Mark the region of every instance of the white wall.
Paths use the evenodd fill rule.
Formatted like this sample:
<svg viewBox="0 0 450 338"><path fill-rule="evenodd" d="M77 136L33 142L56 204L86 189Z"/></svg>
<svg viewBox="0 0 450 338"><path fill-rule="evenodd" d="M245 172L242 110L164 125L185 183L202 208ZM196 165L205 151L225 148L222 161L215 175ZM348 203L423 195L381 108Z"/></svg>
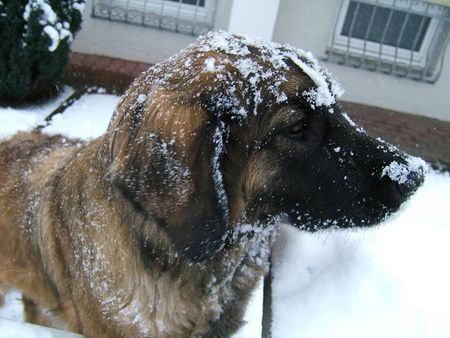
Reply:
<svg viewBox="0 0 450 338"><path fill-rule="evenodd" d="M272 39L279 6L280 0L233 0L228 30L233 33L242 33L255 35L264 39L268 40Z"/></svg>
<svg viewBox="0 0 450 338"><path fill-rule="evenodd" d="M346 91L343 100L367 104L440 119L450 121L450 107L449 103L450 87L450 50L445 56L442 74L436 83L432 84L421 82L331 63L323 63L327 68L337 76ZM330 39L339 8L340 1L332 0L282 0L278 13L273 39L278 42L287 43L311 51L319 58L325 56L325 50Z"/></svg>
<svg viewBox="0 0 450 338"><path fill-rule="evenodd" d="M91 16L92 0L87 0L82 27L71 48L77 52L114 57L150 63L155 63L173 54L193 41L195 37L188 35L118 22L92 18ZM255 35L271 40L277 16L278 7L280 0L217 0L217 5L214 23L214 29L219 29Z"/></svg>
<svg viewBox="0 0 450 338"><path fill-rule="evenodd" d="M81 30L76 37L72 46L72 50L78 52L97 55L101 55L149 63L156 63L168 57L189 44L195 37L186 34L182 34L146 27L101 19L91 18L92 4L92 0L87 0L85 8L84 17ZM226 18L226 10L230 12L229 5L225 3L217 7L217 15ZM223 20L218 20L223 27ZM221 11L225 11L223 15Z"/></svg>
<svg viewBox="0 0 450 338"><path fill-rule="evenodd" d="M78 52L97 55L101 55L149 63L155 63L171 55L191 42L194 38L188 35L180 34L143 27L105 20L91 18L90 15L86 15L82 28L76 37L72 46L72 50Z"/></svg>
<svg viewBox="0 0 450 338"><path fill-rule="evenodd" d="M340 1L336 0L218 0L215 22L215 29L223 29L238 32L250 33L267 39L290 44L311 51L319 58L323 57L333 29ZM435 85L325 62L325 66L336 75L346 90L345 100L427 116L450 121L450 109L448 104L450 91L450 50L445 57L442 74ZM170 56L194 40L192 36L105 20L91 18L92 0L86 0L85 20L80 31L73 44L73 50L85 53L103 55L144 62L155 63Z"/></svg>
<svg viewBox="0 0 450 338"><path fill-rule="evenodd" d="M229 25L231 17L231 13L233 5L236 0L216 0L217 2L217 6L216 13L214 21L214 29L227 30L229 29Z"/></svg>

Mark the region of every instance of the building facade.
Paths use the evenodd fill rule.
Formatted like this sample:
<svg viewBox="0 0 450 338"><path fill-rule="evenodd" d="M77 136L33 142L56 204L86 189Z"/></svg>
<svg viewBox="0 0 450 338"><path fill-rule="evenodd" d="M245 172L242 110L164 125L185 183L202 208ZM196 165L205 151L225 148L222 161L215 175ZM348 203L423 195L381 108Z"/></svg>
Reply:
<svg viewBox="0 0 450 338"><path fill-rule="evenodd" d="M250 34L281 43L287 43L312 52L339 79L346 91L344 100L450 121L449 95L450 91L450 54L446 53L450 34L450 0L417 1L412 0L186 0L87 0L83 27L73 45L73 51L108 56L150 63L155 63L171 55L194 40L196 36L212 29L221 29L233 32Z"/></svg>

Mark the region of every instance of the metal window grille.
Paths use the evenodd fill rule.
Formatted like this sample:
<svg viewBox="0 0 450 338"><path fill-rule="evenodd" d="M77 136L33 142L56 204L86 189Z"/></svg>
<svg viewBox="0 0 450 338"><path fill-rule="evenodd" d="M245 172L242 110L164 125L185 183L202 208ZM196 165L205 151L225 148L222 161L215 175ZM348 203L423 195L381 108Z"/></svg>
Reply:
<svg viewBox="0 0 450 338"><path fill-rule="evenodd" d="M177 32L195 35L204 34L212 28L216 4L216 0L93 0L92 13L93 17L152 27Z"/></svg>
<svg viewBox="0 0 450 338"><path fill-rule="evenodd" d="M448 7L423 1L407 0L343 0L341 6L330 44L326 51L326 60L390 74L431 82L435 82L440 74L450 35L450 8Z"/></svg>

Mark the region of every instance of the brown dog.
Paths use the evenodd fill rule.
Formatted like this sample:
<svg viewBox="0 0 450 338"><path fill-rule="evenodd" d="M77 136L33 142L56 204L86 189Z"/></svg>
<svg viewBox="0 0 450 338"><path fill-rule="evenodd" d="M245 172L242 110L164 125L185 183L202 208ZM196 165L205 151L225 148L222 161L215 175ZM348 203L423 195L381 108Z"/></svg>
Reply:
<svg viewBox="0 0 450 338"><path fill-rule="evenodd" d="M336 82L309 54L296 49L219 32L206 35L175 56L145 72L129 89L118 106L106 132L102 137L86 143L35 133L22 133L0 143L0 279L4 290L13 286L23 292L28 320L51 325L61 320L72 330L84 333L88 337L227 337L239 328L249 295L259 279L267 271L270 248L280 216L304 230L375 224L395 210L422 183L424 167L421 162L380 141L371 139L340 112L335 100L340 91Z"/></svg>

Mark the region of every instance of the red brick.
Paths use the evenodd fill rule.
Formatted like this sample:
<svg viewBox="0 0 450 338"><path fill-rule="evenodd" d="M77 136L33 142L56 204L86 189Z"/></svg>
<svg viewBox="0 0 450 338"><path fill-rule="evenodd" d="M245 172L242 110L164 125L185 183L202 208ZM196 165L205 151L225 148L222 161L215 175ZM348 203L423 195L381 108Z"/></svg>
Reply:
<svg viewBox="0 0 450 338"><path fill-rule="evenodd" d="M135 74L137 71L137 64L134 62L130 62L128 61L127 63L126 61L120 70L120 73L127 74L127 75L134 76L131 74Z"/></svg>
<svg viewBox="0 0 450 338"><path fill-rule="evenodd" d="M102 57L97 57L97 60L94 69L103 70L107 69L109 66L111 62L111 60L110 58Z"/></svg>
<svg viewBox="0 0 450 338"><path fill-rule="evenodd" d="M77 53L72 52L72 53L69 54L69 63L77 65L78 64L82 64L85 58L85 54Z"/></svg>
<svg viewBox="0 0 450 338"><path fill-rule="evenodd" d="M105 68L103 68L104 70L116 73L119 73L120 71L123 67L125 63L125 61L124 60L116 59L112 59L109 63Z"/></svg>
<svg viewBox="0 0 450 338"><path fill-rule="evenodd" d="M138 69L139 73L146 71L150 66L150 64L143 63L139 63L137 66L137 71Z"/></svg>
<svg viewBox="0 0 450 338"><path fill-rule="evenodd" d="M92 68L96 68L96 63L97 65L98 60L97 56L93 55L86 55L83 61L83 64L81 65Z"/></svg>
<svg viewBox="0 0 450 338"><path fill-rule="evenodd" d="M428 129L429 134L438 136L442 138L446 138L450 139L450 131L443 128L435 127Z"/></svg>
<svg viewBox="0 0 450 338"><path fill-rule="evenodd" d="M98 72L95 77L95 81L100 85L109 87L110 85L114 83L115 77L115 73L111 72L103 71L102 72Z"/></svg>

